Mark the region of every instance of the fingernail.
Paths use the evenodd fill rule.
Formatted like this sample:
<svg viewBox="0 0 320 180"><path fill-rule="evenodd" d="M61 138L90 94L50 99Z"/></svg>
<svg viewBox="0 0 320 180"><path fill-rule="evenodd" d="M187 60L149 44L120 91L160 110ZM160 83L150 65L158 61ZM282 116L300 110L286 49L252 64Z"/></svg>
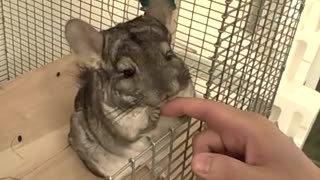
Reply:
<svg viewBox="0 0 320 180"><path fill-rule="evenodd" d="M206 155L200 154L198 154L198 155L194 157L194 169L195 167L194 171L198 172L196 173L206 174L208 173L211 165L211 160L212 162L211 158Z"/></svg>

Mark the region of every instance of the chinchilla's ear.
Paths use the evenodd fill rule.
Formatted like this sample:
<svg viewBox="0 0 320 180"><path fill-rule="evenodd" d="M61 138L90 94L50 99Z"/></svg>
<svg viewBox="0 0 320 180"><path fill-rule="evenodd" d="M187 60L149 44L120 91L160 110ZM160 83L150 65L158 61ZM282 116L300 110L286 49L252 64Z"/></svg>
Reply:
<svg viewBox="0 0 320 180"><path fill-rule="evenodd" d="M73 51L79 56L80 64L84 65L85 67L92 68L97 68L101 65L102 61L103 39L103 35L93 27L89 24L79 19L72 19L67 22L65 26L65 35L68 43Z"/></svg>
<svg viewBox="0 0 320 180"><path fill-rule="evenodd" d="M148 8L146 12L146 16L149 16L153 17L157 19L164 25L169 29L170 29L170 25L173 12L174 8L170 2L169 0L149 0L149 4Z"/></svg>

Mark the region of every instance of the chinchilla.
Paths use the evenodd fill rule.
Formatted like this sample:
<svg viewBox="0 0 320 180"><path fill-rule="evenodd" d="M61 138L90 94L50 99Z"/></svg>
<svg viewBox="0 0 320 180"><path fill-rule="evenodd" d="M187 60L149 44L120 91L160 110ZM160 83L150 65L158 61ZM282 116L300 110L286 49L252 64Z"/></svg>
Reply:
<svg viewBox="0 0 320 180"><path fill-rule="evenodd" d="M187 65L174 52L171 46L171 36L167 27L172 11L166 0L151 0L147 12L143 15L105 30L99 31L89 24L79 19L70 19L65 26L65 33L67 41L73 52L78 58L77 64L80 70L78 78L80 87L75 98L74 112L71 117L68 139L70 145L90 172L100 177L110 177L128 163L128 158L133 158L150 146L150 139L155 142L172 128L176 127L190 120L190 118L181 118L165 117L160 115L160 106L175 97L194 97L195 93L192 80ZM130 174L129 169L117 178L121 179ZM137 168L143 164L136 164Z"/></svg>

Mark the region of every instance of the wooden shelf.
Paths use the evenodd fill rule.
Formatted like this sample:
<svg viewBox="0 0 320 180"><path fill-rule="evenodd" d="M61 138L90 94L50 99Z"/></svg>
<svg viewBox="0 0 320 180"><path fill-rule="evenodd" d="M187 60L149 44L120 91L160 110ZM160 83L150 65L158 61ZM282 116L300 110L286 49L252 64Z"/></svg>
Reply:
<svg viewBox="0 0 320 180"><path fill-rule="evenodd" d="M73 107L73 101L77 88L75 81L75 76L77 72L75 64L75 57L72 55L68 55L45 66L25 74L12 81L0 84L0 95L0 178L11 177L26 180L55 180L59 179L64 180L92 180L99 179L88 172L76 155L68 145L67 140L67 136L69 129L69 120ZM22 141L18 143L18 136L22 136Z"/></svg>

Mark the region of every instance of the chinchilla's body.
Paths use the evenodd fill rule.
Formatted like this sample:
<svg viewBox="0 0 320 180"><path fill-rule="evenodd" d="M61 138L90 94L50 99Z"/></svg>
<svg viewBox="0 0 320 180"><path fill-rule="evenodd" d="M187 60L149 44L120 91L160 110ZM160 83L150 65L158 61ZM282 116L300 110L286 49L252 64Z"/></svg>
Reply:
<svg viewBox="0 0 320 180"><path fill-rule="evenodd" d="M127 163L129 158L133 158L151 145L148 137L155 141L171 129L190 119L161 117L159 108L162 104L175 97L194 97L193 84L187 67L182 60L175 55L170 46L171 36L166 26L170 16L170 12L165 1L155 0L150 2L150 8L145 15L100 32L95 30L92 26L80 20L74 19L69 21L66 26L66 37L72 49L79 56L79 66L81 70L79 77L80 87L75 100L75 111L71 118L71 127L69 135L69 141L71 146L90 171L98 176L104 177L111 176ZM152 7L152 2L158 6L158 8ZM121 176L128 175L129 171Z"/></svg>

